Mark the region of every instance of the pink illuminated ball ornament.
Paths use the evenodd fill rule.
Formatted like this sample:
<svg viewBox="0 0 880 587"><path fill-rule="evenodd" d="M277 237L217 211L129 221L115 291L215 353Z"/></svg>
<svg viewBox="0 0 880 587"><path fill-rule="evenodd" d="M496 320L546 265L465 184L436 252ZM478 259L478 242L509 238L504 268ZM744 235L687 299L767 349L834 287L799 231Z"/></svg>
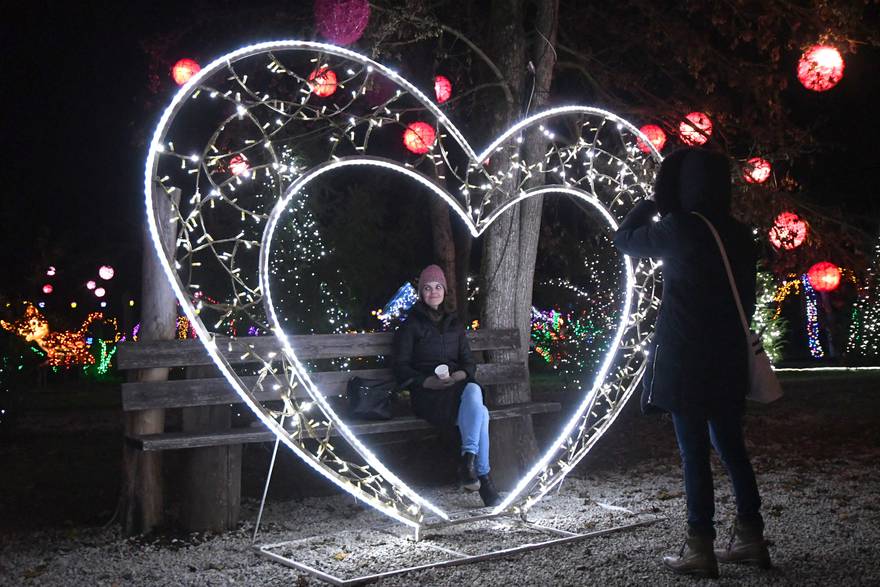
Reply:
<svg viewBox="0 0 880 587"><path fill-rule="evenodd" d="M243 155L239 154L231 158L229 164L229 170L233 175L238 176L247 173L250 169L247 159Z"/></svg>
<svg viewBox="0 0 880 587"><path fill-rule="evenodd" d="M658 152L662 150L666 143L667 139L666 134L661 127L651 124L641 126L640 132L646 136L648 140ZM650 153L650 148L640 138L637 143L637 145L640 150L645 153Z"/></svg>
<svg viewBox="0 0 880 587"><path fill-rule="evenodd" d="M338 85L337 76L334 71L325 67L321 67L313 71L309 76L309 86L312 92L317 96L322 98L330 96L336 92Z"/></svg>
<svg viewBox="0 0 880 587"><path fill-rule="evenodd" d="M94 291L95 296L99 298L101 298L105 296L106 292L106 290L102 287L97 287Z"/></svg>
<svg viewBox="0 0 880 587"><path fill-rule="evenodd" d="M434 86L436 101L441 104L444 103L450 99L452 92L452 85L449 79L441 75L437 75L434 79Z"/></svg>
<svg viewBox="0 0 880 587"><path fill-rule="evenodd" d="M46 294L50 294L54 291L54 287L50 284L46 283L42 288L43 293Z"/></svg>
<svg viewBox="0 0 880 587"><path fill-rule="evenodd" d="M686 115L686 121L682 121L679 126L680 137L684 143L693 146L705 144L712 133L713 129L713 124L711 120L705 113L699 112L692 112Z"/></svg>
<svg viewBox="0 0 880 587"><path fill-rule="evenodd" d="M839 267L827 261L823 261L815 264L808 270L807 275L814 289L821 292L829 292L835 290L839 285L841 278L841 273Z"/></svg>
<svg viewBox="0 0 880 587"><path fill-rule="evenodd" d="M771 163L761 157L755 157L748 160L743 170L743 176L746 182L756 184L764 183L771 176L772 168Z"/></svg>
<svg viewBox="0 0 880 587"><path fill-rule="evenodd" d="M369 21L371 9L368 0L315 0L313 8L314 12L316 29L320 35L334 44L344 46L354 43L363 35Z"/></svg>
<svg viewBox="0 0 880 587"><path fill-rule="evenodd" d="M115 270L111 266L107 265L102 265L99 269L98 273L100 278L104 280L109 280L113 278L115 274Z"/></svg>
<svg viewBox="0 0 880 587"><path fill-rule="evenodd" d="M92 290L94 290L96 287L96 282L92 280L89 280L86 284L87 289Z"/></svg>
<svg viewBox="0 0 880 587"><path fill-rule="evenodd" d="M188 82L192 77L200 71L201 67L196 61L188 58L184 58L176 62L172 68L172 77L177 85L181 86Z"/></svg>
<svg viewBox="0 0 880 587"><path fill-rule="evenodd" d="M56 274L56 269L54 266L50 266L47 271L46 274L48 276L55 276Z"/></svg>
<svg viewBox="0 0 880 587"><path fill-rule="evenodd" d="M408 125L403 135L403 141L406 148L413 153L418 154L424 154L428 152L433 145L436 139L436 131L431 125L424 122L415 122Z"/></svg>
<svg viewBox="0 0 880 587"><path fill-rule="evenodd" d="M797 76L802 85L809 90L820 92L829 90L838 84L842 78L844 70L844 61L838 50L833 47L828 46L814 45L805 51L798 62L797 71Z"/></svg>
<svg viewBox="0 0 880 587"><path fill-rule="evenodd" d="M808 230L807 223L796 214L792 212L782 212L776 218L773 225L770 229L768 235L770 241L776 249L792 250L802 245L806 238Z"/></svg>

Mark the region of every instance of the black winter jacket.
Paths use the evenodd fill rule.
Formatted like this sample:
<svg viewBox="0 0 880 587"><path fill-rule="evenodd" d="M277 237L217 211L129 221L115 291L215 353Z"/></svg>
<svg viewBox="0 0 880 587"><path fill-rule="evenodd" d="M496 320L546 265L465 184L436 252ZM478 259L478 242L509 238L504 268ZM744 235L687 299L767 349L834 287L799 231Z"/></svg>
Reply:
<svg viewBox="0 0 880 587"><path fill-rule="evenodd" d="M419 417L437 425L454 425L457 417L461 393L467 383L474 382L476 366L467 340L465 327L455 314L446 314L437 325L429 318L427 307L420 301L413 306L406 320L395 333L392 365L395 378L399 384L412 380L409 386L413 411ZM448 364L450 373L460 370L467 372L467 379L448 388L439 390L426 389L422 386L426 379L434 374L434 369L441 364Z"/></svg>
<svg viewBox="0 0 880 587"><path fill-rule="evenodd" d="M751 317L755 308L756 270L756 248L749 228L729 215L730 181L728 162L723 156L696 149L686 149L672 154L664 162L658 175L655 197L665 213L659 221L653 221L659 209L652 201L640 202L624 219L614 237L614 244L625 254L636 257L652 257L662 259L663 290L661 306L644 379L641 405L644 413L657 410L710 416L720 410L742 410L748 383L747 342L717 244L705 223L690 211L698 211L712 222L724 242L747 318Z"/></svg>

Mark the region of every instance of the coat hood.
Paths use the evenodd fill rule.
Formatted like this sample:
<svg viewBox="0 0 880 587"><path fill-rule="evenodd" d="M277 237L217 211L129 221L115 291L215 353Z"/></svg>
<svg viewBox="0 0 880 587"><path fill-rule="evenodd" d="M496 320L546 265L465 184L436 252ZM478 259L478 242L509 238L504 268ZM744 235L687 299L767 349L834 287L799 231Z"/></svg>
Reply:
<svg viewBox="0 0 880 587"><path fill-rule="evenodd" d="M663 215L675 211L697 211L709 216L717 216L729 214L731 197L731 181L729 163L724 155L703 149L687 148L673 152L662 163L655 182L655 199L659 212Z"/></svg>

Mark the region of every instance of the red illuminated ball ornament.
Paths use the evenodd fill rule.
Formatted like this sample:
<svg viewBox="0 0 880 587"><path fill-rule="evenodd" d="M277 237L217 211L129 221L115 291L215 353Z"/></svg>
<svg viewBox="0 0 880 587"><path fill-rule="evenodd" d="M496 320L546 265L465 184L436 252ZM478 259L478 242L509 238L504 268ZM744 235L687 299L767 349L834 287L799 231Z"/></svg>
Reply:
<svg viewBox="0 0 880 587"><path fill-rule="evenodd" d="M436 131L430 124L423 122L415 122L408 125L403 135L403 142L406 148L413 153L418 154L424 154L428 152L433 145L436 139Z"/></svg>
<svg viewBox="0 0 880 587"><path fill-rule="evenodd" d="M245 156L240 154L231 158L229 164L229 169L232 174L236 176L248 173L247 172L251 169Z"/></svg>
<svg viewBox="0 0 880 587"><path fill-rule="evenodd" d="M112 266L106 265L102 265L99 269L98 273L100 278L105 280L109 280L113 278L115 274L115 271Z"/></svg>
<svg viewBox="0 0 880 587"><path fill-rule="evenodd" d="M47 283L42 288L43 293L46 294L51 294L54 290L53 286L52 285Z"/></svg>
<svg viewBox="0 0 880 587"><path fill-rule="evenodd" d="M658 152L662 150L666 143L667 139L666 134L661 127L652 124L641 126L640 132L646 136L648 140ZM651 152L649 146L640 139L637 142L637 146L642 152L647 153Z"/></svg>
<svg viewBox="0 0 880 587"><path fill-rule="evenodd" d="M94 290L96 287L96 282L92 280L89 280L86 284L87 289L92 290Z"/></svg>
<svg viewBox="0 0 880 587"><path fill-rule="evenodd" d="M309 87L314 94L319 97L328 97L335 93L338 87L337 76L334 71L325 67L321 67L313 71L309 76Z"/></svg>
<svg viewBox="0 0 880 587"><path fill-rule="evenodd" d="M441 75L437 75L434 79L434 86L436 101L441 104L446 102L451 97L452 91L452 85L449 79Z"/></svg>
<svg viewBox="0 0 880 587"><path fill-rule="evenodd" d="M314 5L315 22L318 33L326 39L337 45L349 45L357 41L363 34L369 21L371 9L368 0L315 0Z"/></svg>
<svg viewBox="0 0 880 587"><path fill-rule="evenodd" d="M808 229L807 223L796 214L791 212L783 212L778 215L768 234L770 242L778 249L792 250L800 246L805 240L807 235Z"/></svg>
<svg viewBox="0 0 880 587"><path fill-rule="evenodd" d="M94 291L95 296L99 298L101 298L105 296L106 292L106 290L102 287L97 287Z"/></svg>
<svg viewBox="0 0 880 587"><path fill-rule="evenodd" d="M833 47L827 46L815 45L805 51L798 62L797 71L797 77L804 87L810 90L820 92L829 90L838 84L842 78L844 70L844 61L838 50Z"/></svg>
<svg viewBox="0 0 880 587"><path fill-rule="evenodd" d="M713 124L709 117L705 113L699 112L692 112L686 115L686 121L682 121L679 126L680 136L683 142L689 145L701 145L705 143L712 134Z"/></svg>
<svg viewBox="0 0 880 587"><path fill-rule="evenodd" d="M759 157L755 157L748 160L743 170L743 178L749 183L764 183L770 177L772 170L771 164L765 159Z"/></svg>
<svg viewBox="0 0 880 587"><path fill-rule="evenodd" d="M821 292L827 292L835 290L839 285L841 278L841 273L839 267L827 261L823 261L815 264L807 272L808 277L814 289Z"/></svg>
<svg viewBox="0 0 880 587"><path fill-rule="evenodd" d="M172 68L172 77L176 84L181 86L188 82L192 77L200 71L201 67L196 61L188 58L184 58L176 62Z"/></svg>

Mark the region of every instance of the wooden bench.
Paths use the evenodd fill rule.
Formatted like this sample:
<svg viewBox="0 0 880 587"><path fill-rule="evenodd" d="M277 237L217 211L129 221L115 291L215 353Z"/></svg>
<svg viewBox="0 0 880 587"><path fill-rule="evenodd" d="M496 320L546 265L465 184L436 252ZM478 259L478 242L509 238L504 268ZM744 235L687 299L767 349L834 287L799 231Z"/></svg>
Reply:
<svg viewBox="0 0 880 587"><path fill-rule="evenodd" d="M223 377L213 369L213 376L144 382L132 381L122 384L122 405L124 411L202 407L216 405L241 404L242 400ZM184 367L191 368L213 366L212 361L199 340L157 341L119 344L118 367L124 371L143 369ZM307 335L291 337L292 347L301 361L328 359L376 357L390 357L393 333L378 333L327 335ZM156 434L130 436L125 440L142 450L149 451L192 448L273 441L275 435L262 427L248 427L192 432L172 431ZM344 396L348 380L355 375L373 379L389 379L393 376L389 368L358 369L354 363L351 371L310 372L310 378L327 397ZM491 398L491 385L527 382L527 372L522 364L478 362L477 379L487 388L487 393ZM481 358L486 350L509 350L519 348L519 337L516 330L479 330L468 333L469 340L476 357ZM377 422L355 421L347 422L355 433L364 435L431 428L431 424L410 415ZM490 417L496 419L559 411L560 404L552 402L534 402L526 404L498 407L490 410ZM237 339L239 344L253 345L256 352L274 347L277 343L272 336ZM229 351L224 343L218 343L227 358L234 365L245 364L240 348ZM258 401L278 400L280 396L278 391L264 391L254 395ZM256 376L242 378L247 386L256 380ZM305 397L305 390L297 388L297 397Z"/></svg>

